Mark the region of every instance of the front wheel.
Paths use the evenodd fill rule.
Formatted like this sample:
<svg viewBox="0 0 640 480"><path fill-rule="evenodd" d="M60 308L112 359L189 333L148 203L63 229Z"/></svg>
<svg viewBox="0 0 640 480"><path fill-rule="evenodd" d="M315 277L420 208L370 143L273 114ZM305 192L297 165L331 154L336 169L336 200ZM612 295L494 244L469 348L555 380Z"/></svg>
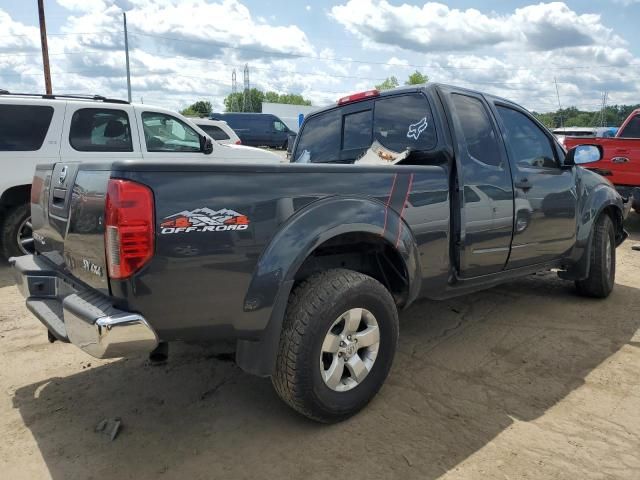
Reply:
<svg viewBox="0 0 640 480"><path fill-rule="evenodd" d="M586 279L575 282L578 292L583 295L598 298L607 298L613 289L615 278L616 257L614 225L610 217L603 213L598 219L594 228L591 249L589 275Z"/></svg>
<svg viewBox="0 0 640 480"><path fill-rule="evenodd" d="M282 330L276 367L272 382L277 393L292 408L311 419L328 423L345 419L361 410L376 394L386 379L394 357L398 334L398 314L393 298L385 287L372 277L351 270L333 269L314 275L300 284L291 295Z"/></svg>

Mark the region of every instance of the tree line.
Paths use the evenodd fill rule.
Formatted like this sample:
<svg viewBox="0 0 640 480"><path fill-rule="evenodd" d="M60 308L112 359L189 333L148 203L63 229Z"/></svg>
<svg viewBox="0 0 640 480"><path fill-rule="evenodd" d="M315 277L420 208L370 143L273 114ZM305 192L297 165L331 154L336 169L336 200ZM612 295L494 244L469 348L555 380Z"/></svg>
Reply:
<svg viewBox="0 0 640 480"><path fill-rule="evenodd" d="M244 105L244 92L231 93L224 98L225 112L247 112L262 113L262 102L312 106L311 101L298 94L289 93L281 94L271 91L263 91L256 88L249 89L249 105ZM203 99L194 103L181 111L183 115L187 116L208 117L212 112L212 103ZM426 83L430 80L428 76L416 70L415 72L408 76L405 85L414 85ZM395 76L389 76L381 84L375 85L375 88L382 91L394 88L399 86L399 82Z"/></svg>
<svg viewBox="0 0 640 480"><path fill-rule="evenodd" d="M594 127L603 125L610 127L619 127L632 111L640 107L640 103L635 105L615 105L607 106L604 111L604 123L602 110L592 111L588 111L580 110L575 107L569 107L551 112L543 113L533 112L536 117L546 126L551 129L563 127Z"/></svg>

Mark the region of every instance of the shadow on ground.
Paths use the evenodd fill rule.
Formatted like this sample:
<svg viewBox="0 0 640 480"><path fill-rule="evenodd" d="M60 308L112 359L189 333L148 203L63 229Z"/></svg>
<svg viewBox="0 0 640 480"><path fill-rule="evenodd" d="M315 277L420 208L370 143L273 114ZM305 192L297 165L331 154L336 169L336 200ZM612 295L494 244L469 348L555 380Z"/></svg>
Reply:
<svg viewBox="0 0 640 480"><path fill-rule="evenodd" d="M402 314L400 346L395 365L384 389L366 410L346 423L330 426L318 425L296 415L279 401L267 380L244 375L232 362L219 360L208 350L185 346L175 348L166 367L149 366L143 358L121 360L63 378L55 378L18 389L12 401L36 440L53 479L151 478L162 474L183 478L334 478L350 464L361 478L421 475L421 479L434 479L459 464L515 422L535 419L579 386L593 369L630 341L640 324L638 314L611 318L608 306L618 303L638 310L638 290L619 285L608 301L590 301L576 296L570 284L559 281L553 274L536 275L502 287L447 302L421 302ZM124 426L113 443L93 430L101 419L120 416Z"/></svg>

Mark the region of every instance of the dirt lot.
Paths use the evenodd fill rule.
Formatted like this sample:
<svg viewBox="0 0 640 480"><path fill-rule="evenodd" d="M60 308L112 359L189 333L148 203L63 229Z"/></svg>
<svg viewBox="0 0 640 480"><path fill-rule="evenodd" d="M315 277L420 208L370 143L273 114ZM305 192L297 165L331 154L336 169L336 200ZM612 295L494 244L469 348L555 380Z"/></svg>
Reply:
<svg viewBox="0 0 640 480"><path fill-rule="evenodd" d="M104 362L88 357L71 345L48 343L44 328L27 312L5 265L0 266L0 477L8 479L131 479L164 478L196 479L259 478L410 478L569 479L640 478L640 252L631 251L632 239L619 248L617 288L606 302L576 297L571 284L560 281L552 273L533 276L488 291L445 302L421 302L401 315L401 339L395 365L383 390L364 412L341 425L321 426L296 415L279 401L267 380L246 375L213 349L177 345L166 367L150 366L144 357ZM113 442L93 429L103 418L121 417L124 428ZM632 214L628 227L635 239L640 241L640 217Z"/></svg>

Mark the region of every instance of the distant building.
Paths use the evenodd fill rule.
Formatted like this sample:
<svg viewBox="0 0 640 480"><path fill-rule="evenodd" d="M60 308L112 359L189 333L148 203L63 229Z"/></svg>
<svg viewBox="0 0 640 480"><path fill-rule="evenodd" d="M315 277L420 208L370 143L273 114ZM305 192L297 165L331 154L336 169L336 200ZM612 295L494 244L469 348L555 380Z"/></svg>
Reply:
<svg viewBox="0 0 640 480"><path fill-rule="evenodd" d="M298 132L302 120L305 116L318 108L318 107L298 105L283 104L279 103L262 102L262 113L267 113L275 115L281 119L291 130Z"/></svg>

